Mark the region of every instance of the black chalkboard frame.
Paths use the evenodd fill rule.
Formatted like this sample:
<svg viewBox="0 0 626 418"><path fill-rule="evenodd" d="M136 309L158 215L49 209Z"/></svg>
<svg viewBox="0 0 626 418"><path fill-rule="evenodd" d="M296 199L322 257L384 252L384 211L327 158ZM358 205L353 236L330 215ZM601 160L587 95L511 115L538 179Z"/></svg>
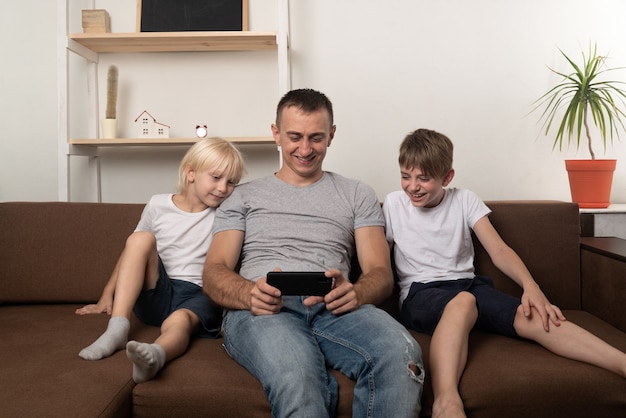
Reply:
<svg viewBox="0 0 626 418"><path fill-rule="evenodd" d="M137 0L137 32L167 32L190 31L248 31L248 0L241 0L241 6L239 10L237 2L233 8L232 0ZM198 9L197 14L207 13L207 7L217 14L223 17L227 27L223 25L215 26L209 15L198 27L198 21L185 16L180 13L180 8L184 8L187 14L194 14L194 8ZM163 19L159 14L166 9L167 19ZM144 2L148 7L144 8Z"/></svg>

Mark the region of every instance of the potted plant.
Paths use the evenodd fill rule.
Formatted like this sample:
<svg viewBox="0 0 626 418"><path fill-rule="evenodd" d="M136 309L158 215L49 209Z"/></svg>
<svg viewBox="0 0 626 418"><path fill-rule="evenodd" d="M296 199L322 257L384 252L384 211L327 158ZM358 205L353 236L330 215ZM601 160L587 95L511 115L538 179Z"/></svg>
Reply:
<svg viewBox="0 0 626 418"><path fill-rule="evenodd" d="M553 145L553 149L558 146L561 151L566 139L568 144L576 139L577 150L580 145L583 126L587 142L587 146L591 160L566 160L572 198L582 208L607 208L610 204L610 193L616 160L596 159L592 144L592 139L589 122L594 124L601 138L605 153L608 141L613 142L614 135L619 137L619 129L625 130L624 119L626 115L620 107L625 106L626 92L621 88L625 83L621 81L603 79L608 72L622 68L606 68L606 56L597 54L597 45L590 46L588 54L582 53L582 65L578 65L560 49L559 50L571 67L572 73L565 74L550 68L551 71L563 77L559 84L553 87L536 101L534 110L543 109L540 119L547 135L554 123L558 123L558 129ZM601 179L596 179L596 172L600 174Z"/></svg>

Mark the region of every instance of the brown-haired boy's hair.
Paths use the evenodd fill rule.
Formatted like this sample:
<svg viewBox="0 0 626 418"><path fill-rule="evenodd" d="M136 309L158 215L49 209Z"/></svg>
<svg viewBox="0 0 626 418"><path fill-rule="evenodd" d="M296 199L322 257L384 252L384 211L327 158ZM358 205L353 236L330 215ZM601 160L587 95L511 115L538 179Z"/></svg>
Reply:
<svg viewBox="0 0 626 418"><path fill-rule="evenodd" d="M447 136L432 130L424 129L417 129L407 135L400 146L399 159L399 163L400 167L410 169L419 167L423 174L433 177L443 177L452 169L453 153L453 144Z"/></svg>

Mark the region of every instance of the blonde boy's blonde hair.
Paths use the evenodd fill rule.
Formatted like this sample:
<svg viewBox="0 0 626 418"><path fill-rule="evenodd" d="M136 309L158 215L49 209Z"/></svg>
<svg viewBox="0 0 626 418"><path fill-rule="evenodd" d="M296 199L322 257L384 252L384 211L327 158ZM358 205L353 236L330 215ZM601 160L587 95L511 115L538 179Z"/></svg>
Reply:
<svg viewBox="0 0 626 418"><path fill-rule="evenodd" d="M235 184L239 183L245 172L245 165L243 157L237 148L233 144L222 138L215 137L211 138L204 138L200 140L190 148L182 159L179 168L178 193L185 193L189 185L187 178L186 171L187 167L195 171L200 172L209 170L227 178Z"/></svg>

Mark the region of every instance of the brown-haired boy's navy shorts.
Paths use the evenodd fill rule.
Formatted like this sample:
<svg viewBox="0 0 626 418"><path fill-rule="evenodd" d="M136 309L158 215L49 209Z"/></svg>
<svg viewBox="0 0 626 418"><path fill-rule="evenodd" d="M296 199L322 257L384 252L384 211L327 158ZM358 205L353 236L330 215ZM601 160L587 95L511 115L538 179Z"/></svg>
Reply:
<svg viewBox="0 0 626 418"><path fill-rule="evenodd" d="M222 310L210 301L208 297L204 294L201 287L193 283L181 280L170 279L159 257L159 276L155 288L142 291L135 304L133 311L140 320L148 325L159 326L175 311L181 309L188 309L199 318L202 328L196 335L207 338L217 338L220 330L222 317Z"/></svg>
<svg viewBox="0 0 626 418"><path fill-rule="evenodd" d="M447 304L459 293L465 291L475 296L478 312L478 318L474 327L484 331L497 333L510 337L518 337L513 325L517 309L521 303L520 299L495 289L491 279L484 276L475 276L474 278L424 283L413 283L407 297L402 304L400 316L404 325L419 332L426 333L432 335L440 319Z"/></svg>

